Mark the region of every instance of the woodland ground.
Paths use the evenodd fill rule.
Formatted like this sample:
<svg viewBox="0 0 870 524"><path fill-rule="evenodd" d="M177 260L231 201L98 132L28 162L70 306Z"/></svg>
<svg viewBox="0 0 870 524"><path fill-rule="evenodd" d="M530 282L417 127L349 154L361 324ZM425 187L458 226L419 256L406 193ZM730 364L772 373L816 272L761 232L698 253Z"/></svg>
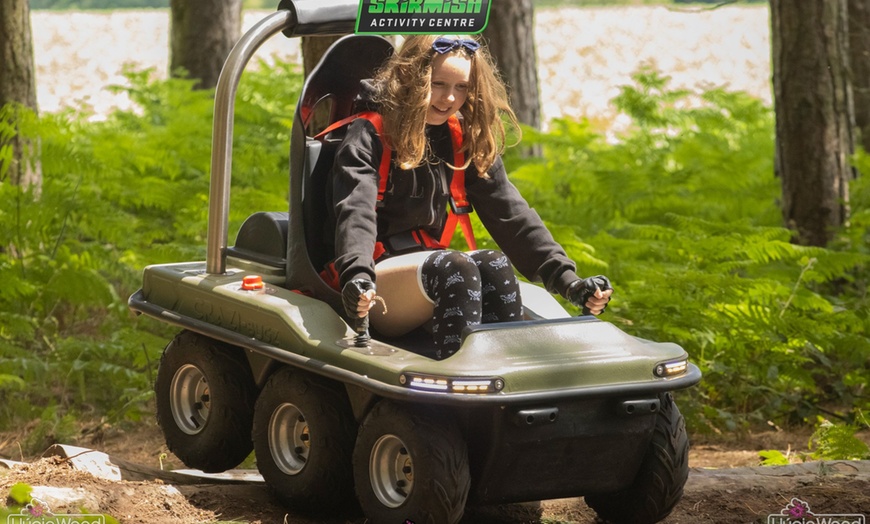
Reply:
<svg viewBox="0 0 870 524"><path fill-rule="evenodd" d="M669 524L767 522L767 515L779 514L794 497L806 502L814 513L831 515L854 514L870 515L870 461L814 463L802 466L794 451L806 450L809 432L798 430L743 435L738 437L695 438L690 453L690 474L683 498L664 523ZM88 507L115 516L122 523L160 523L189 524L220 521L299 524L365 524L365 519L354 512L338 515L308 515L290 512L271 497L268 489L261 485L169 485L160 481L138 482L102 480L72 469L61 459L20 456L17 443L23 436L23 431L0 434L0 457L28 461L27 465L7 471L0 469L0 493L7 493L14 482L23 482L33 485L77 488L87 493ZM596 522L594 514L581 498L556 500L539 503L468 509L462 524L576 524ZM159 429L153 421L147 421L128 431L111 428L80 438L75 444L104 451L114 457L153 467L159 467L161 453L166 453L163 463L166 468L184 468L166 449ZM758 451L766 449L790 450L795 464L787 467L759 467ZM870 433L866 432L860 437L870 443ZM59 506L51 508L58 514L63 508Z"/></svg>

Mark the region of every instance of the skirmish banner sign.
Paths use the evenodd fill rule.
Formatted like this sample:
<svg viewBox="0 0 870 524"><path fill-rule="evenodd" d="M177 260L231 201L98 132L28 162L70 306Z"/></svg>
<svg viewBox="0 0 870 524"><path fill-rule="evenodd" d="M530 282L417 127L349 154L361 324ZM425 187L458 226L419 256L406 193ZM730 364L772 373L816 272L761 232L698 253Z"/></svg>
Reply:
<svg viewBox="0 0 870 524"><path fill-rule="evenodd" d="M356 33L367 34L476 34L483 31L488 21L491 0L361 0L357 20Z"/></svg>

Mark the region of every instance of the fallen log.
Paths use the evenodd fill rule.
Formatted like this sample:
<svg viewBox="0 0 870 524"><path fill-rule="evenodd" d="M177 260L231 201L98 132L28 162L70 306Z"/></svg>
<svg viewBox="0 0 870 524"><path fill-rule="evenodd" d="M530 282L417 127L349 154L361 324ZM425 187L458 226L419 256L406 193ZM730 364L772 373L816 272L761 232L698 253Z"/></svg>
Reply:
<svg viewBox="0 0 870 524"><path fill-rule="evenodd" d="M262 476L255 470L232 470L221 473L212 474L190 469L168 471L131 462L94 450L70 445L56 444L47 449L43 456L58 456L68 461L74 469L87 472L96 477L111 480L145 481L158 479L168 483L179 485L208 484L255 484L264 482Z"/></svg>

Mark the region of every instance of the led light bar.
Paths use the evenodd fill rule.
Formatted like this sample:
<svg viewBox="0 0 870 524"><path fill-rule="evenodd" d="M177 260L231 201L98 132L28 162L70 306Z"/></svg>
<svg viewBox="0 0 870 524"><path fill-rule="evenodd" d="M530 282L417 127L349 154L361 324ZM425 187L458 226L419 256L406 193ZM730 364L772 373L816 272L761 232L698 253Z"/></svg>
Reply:
<svg viewBox="0 0 870 524"><path fill-rule="evenodd" d="M412 388L419 389L441 391L448 391L448 379L427 377L418 377L416 376L411 378L411 382L407 385Z"/></svg>
<svg viewBox="0 0 870 524"><path fill-rule="evenodd" d="M688 368L688 359L682 359L682 360L667 362L658 364L654 369L654 373L657 377L668 378L680 375L686 372Z"/></svg>
<svg viewBox="0 0 870 524"><path fill-rule="evenodd" d="M497 377L486 378L450 377L443 377L408 373L400 375L399 380L402 385L418 390L451 393L462 393L481 394L496 393L504 389L504 380Z"/></svg>

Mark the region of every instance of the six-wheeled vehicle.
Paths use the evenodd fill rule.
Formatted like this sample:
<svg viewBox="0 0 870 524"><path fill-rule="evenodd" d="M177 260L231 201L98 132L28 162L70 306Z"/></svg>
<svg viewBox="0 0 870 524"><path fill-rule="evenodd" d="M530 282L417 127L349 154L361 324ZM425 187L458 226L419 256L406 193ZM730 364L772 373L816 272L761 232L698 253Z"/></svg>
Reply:
<svg viewBox="0 0 870 524"><path fill-rule="evenodd" d="M460 351L444 360L431 359L431 338L423 331L396 339L375 338L361 345L343 312L340 296L318 274L332 252L322 233L328 210L325 194L340 131L317 138L317 122L334 122L353 113L360 79L368 78L394 50L382 36L348 35L333 45L306 81L297 106L290 145L290 212L256 212L243 223L233 246L227 246L234 98L242 70L261 43L282 30L287 37L352 33L358 0L284 0L278 10L245 33L227 60L217 88L206 260L146 267L142 287L128 301L134 311L182 328L163 353L156 383L157 415L169 448L188 466L212 473L234 468L254 450L258 469L271 489L290 507L326 511L356 503L374 523L454 523L460 519L467 503L482 505L581 496L604 519L635 524L662 520L679 500L687 477L688 438L671 392L697 384L701 374L679 345L641 340L595 317L572 317L543 288L523 283L524 320L466 328Z"/></svg>

